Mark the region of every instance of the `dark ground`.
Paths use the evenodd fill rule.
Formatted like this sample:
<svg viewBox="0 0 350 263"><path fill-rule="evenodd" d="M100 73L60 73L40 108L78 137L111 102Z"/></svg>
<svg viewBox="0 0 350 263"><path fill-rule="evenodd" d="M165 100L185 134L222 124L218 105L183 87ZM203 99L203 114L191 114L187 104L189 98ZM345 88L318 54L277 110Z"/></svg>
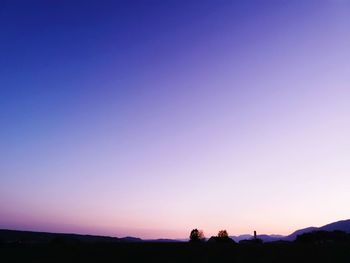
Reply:
<svg viewBox="0 0 350 263"><path fill-rule="evenodd" d="M199 244L183 243L145 243L140 243L91 244L5 244L0 245L0 262L6 263L17 262L31 262L35 263L46 262L158 262L267 262L271 263L278 262L350 262L350 244L330 244L324 245L286 243L288 244L213 244L203 243Z"/></svg>

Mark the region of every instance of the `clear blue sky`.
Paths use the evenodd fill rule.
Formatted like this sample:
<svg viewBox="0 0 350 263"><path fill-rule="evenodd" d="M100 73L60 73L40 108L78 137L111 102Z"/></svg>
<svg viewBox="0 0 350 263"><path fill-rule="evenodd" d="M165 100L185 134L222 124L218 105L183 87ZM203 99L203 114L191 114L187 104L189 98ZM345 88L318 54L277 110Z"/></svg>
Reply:
<svg viewBox="0 0 350 263"><path fill-rule="evenodd" d="M9 0L0 2L0 228L103 234L120 236L131 235L147 238L166 237L186 237L192 228L202 228L207 236L226 228L230 234L257 232L286 234L300 227L323 224L340 219L349 218L350 178L350 2L341 0L317 1L155 1L41 1Z"/></svg>

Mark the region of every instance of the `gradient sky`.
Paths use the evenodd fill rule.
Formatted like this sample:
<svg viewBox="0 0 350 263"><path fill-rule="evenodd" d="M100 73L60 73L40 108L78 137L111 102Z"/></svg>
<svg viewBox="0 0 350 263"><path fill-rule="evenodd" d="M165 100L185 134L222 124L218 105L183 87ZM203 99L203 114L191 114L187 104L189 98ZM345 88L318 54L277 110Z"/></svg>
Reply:
<svg viewBox="0 0 350 263"><path fill-rule="evenodd" d="M251 232L288 234L298 228L321 225L350 217L350 1L335 0L323 1L202 1L175 0L123 1L49 1L5 0L0 2L0 228L97 234L120 236L130 235L145 238L187 238L192 227L203 229L207 237L216 233L225 228L231 235Z"/></svg>

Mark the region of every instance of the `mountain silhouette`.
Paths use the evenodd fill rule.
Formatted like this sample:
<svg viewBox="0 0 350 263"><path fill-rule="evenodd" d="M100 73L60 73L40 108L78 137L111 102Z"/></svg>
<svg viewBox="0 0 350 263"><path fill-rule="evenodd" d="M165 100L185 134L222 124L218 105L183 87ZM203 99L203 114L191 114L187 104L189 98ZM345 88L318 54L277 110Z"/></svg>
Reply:
<svg viewBox="0 0 350 263"><path fill-rule="evenodd" d="M315 231L319 228L315 227L309 227L301 229L295 231L289 235L282 238L282 240L290 241L294 241L297 237L299 235L306 233L313 232L311 231Z"/></svg>
<svg viewBox="0 0 350 263"><path fill-rule="evenodd" d="M327 231L331 231L338 230L350 233L350 219L346 220L343 220L331 223L328 224L320 227L310 227L298 230L287 236L282 239L284 240L291 241L295 240L297 236L302 234L311 232L316 231L322 231L320 230Z"/></svg>
<svg viewBox="0 0 350 263"><path fill-rule="evenodd" d="M121 238L106 236L83 235L75 234L58 233L40 232L29 231L9 230L0 230L0 239L6 242L27 243L48 243L52 242L69 243L77 243L81 242L88 243L98 243L133 242L133 243L142 241L142 239L134 237L125 237Z"/></svg>
<svg viewBox="0 0 350 263"><path fill-rule="evenodd" d="M252 235L248 234L242 234L244 235L232 236L228 236L236 242L238 242L242 240L248 239L252 239L253 237Z"/></svg>
<svg viewBox="0 0 350 263"><path fill-rule="evenodd" d="M328 224L321 227L318 230L330 231L339 230L349 233L350 233L350 219L346 220L343 220Z"/></svg>
<svg viewBox="0 0 350 263"><path fill-rule="evenodd" d="M309 227L297 230L290 234L286 236L280 235L271 235L263 234L257 235L257 237L265 242L272 242L281 240L286 241L294 241L297 237L297 236L302 234L320 230L329 231L339 230L345 232L350 233L350 219L346 220L343 220L331 223L328 224L320 227ZM248 240L253 238L253 236L249 234L242 234L244 235L235 236L231 236L229 237L238 242L242 240Z"/></svg>
<svg viewBox="0 0 350 263"><path fill-rule="evenodd" d="M92 243L101 243L140 242L184 242L189 240L187 239L155 239L145 240L135 237L127 237L121 238L105 236L82 235L76 234L64 234L58 233L36 232L28 231L8 230L0 230L0 240L7 242L44 243L53 242L64 242L73 243L77 242ZM309 227L297 230L287 236L277 235L269 235L263 234L257 235L257 238L263 240L264 242L287 241L294 241L297 237L299 235L316 231L330 231L339 230L350 234L350 219L330 223L320 227ZM253 235L248 234L236 236L228 236L236 242L253 239Z"/></svg>
<svg viewBox="0 0 350 263"><path fill-rule="evenodd" d="M262 240L265 242L271 242L281 240L285 238L285 236L281 235L274 235L260 234L262 235L257 235L257 238ZM242 240L248 240L253 239L253 235L247 234L242 234L244 235L234 236L230 236L234 241L238 242Z"/></svg>

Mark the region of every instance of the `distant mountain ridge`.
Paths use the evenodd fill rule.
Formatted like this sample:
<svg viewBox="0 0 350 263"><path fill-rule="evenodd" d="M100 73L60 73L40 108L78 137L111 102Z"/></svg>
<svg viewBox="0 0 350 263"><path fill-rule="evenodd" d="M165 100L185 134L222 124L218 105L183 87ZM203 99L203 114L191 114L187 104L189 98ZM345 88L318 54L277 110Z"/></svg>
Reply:
<svg viewBox="0 0 350 263"><path fill-rule="evenodd" d="M126 242L141 242L142 239L134 237L125 237L121 238L106 236L84 235L76 234L56 233L42 232L26 231L14 230L0 229L0 241L10 242L31 243L43 243L56 242L56 243L60 242L75 243L79 242L90 243L103 243Z"/></svg>
<svg viewBox="0 0 350 263"><path fill-rule="evenodd" d="M350 233L350 219L346 220L343 220L335 222L319 227L309 227L301 229L295 231L289 235L285 236L281 235L268 235L264 234L258 235L256 237L261 239L265 242L270 242L282 240L283 241L294 241L298 235L315 231L319 230L328 231L340 230L345 232ZM249 234L244 234L246 235L233 236L229 236L238 243L241 240L247 239L251 239L254 237L253 236Z"/></svg>
<svg viewBox="0 0 350 263"><path fill-rule="evenodd" d="M289 235L284 238L284 240L291 241L295 240L295 238L299 235L315 231L322 231L320 230L327 231L331 231L338 230L350 233L350 219L346 219L348 220L343 220L327 224L323 226L319 227L310 227L298 230Z"/></svg>
<svg viewBox="0 0 350 263"><path fill-rule="evenodd" d="M282 238L282 240L291 241L295 240L297 236L302 234L310 232L315 231L319 228L316 227L309 227L301 229L295 231L289 235Z"/></svg>
<svg viewBox="0 0 350 263"><path fill-rule="evenodd" d="M341 230L345 232L350 233L350 219L348 220L343 220L328 224L321 227L318 229L321 230L328 231Z"/></svg>
<svg viewBox="0 0 350 263"><path fill-rule="evenodd" d="M184 242L189 239L157 239L145 240L135 237L125 237L121 238L106 236L83 235L75 234L68 234L54 233L42 232L24 231L0 229L0 241L9 242L21 242L36 243L59 242L75 242L98 243L130 242ZM281 240L284 241L294 241L298 235L320 230L327 231L331 231L338 230L350 233L350 219L330 223L320 227L309 227L297 230L287 236L279 235L271 235L261 234L256 236L265 242L272 242ZM243 235L235 236L230 236L234 241L238 242L242 240L252 239L254 237L248 233Z"/></svg>

